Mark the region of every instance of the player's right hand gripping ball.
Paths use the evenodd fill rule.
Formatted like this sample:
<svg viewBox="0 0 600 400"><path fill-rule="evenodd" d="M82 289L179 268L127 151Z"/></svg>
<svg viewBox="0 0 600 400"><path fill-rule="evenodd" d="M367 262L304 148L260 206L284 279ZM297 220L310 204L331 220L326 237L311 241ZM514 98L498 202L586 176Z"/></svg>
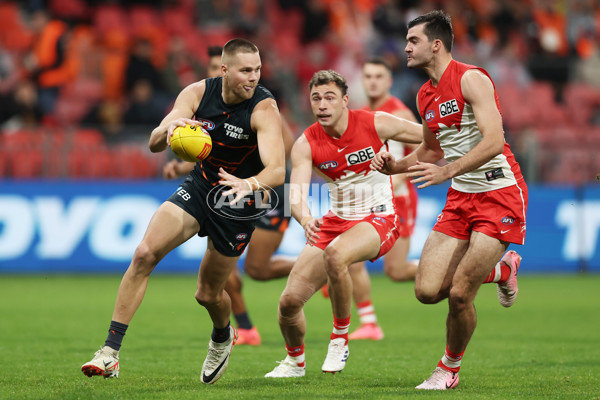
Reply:
<svg viewBox="0 0 600 400"><path fill-rule="evenodd" d="M212 141L210 135L200 126L187 125L184 127L179 127L175 128L171 137L170 142L171 149L175 153L177 157L185 161L196 162L203 160L210 154L212 147Z"/></svg>

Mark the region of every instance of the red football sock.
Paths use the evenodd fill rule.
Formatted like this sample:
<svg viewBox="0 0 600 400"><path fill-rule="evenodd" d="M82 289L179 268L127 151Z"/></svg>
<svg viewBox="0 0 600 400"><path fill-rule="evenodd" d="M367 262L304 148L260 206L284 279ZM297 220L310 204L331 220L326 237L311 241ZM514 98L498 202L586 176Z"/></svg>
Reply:
<svg viewBox="0 0 600 400"><path fill-rule="evenodd" d="M458 373L460 369L460 365L464 354L464 351L460 353L454 353L449 350L446 345L445 354L439 362L437 366L451 372Z"/></svg>
<svg viewBox="0 0 600 400"><path fill-rule="evenodd" d="M350 316L343 318L336 318L334 315L334 325L332 333L330 337L331 340L338 338L344 338L346 345L348 342L348 335L350 323Z"/></svg>
<svg viewBox="0 0 600 400"><path fill-rule="evenodd" d="M510 267L504 263L497 263L495 267L486 278L483 283L503 283L507 281L510 276Z"/></svg>
<svg viewBox="0 0 600 400"><path fill-rule="evenodd" d="M293 347L289 347L287 344L285 345L287 353L291 358L293 358L299 367L304 367L305 365L305 356L304 352L305 346L303 343L301 346Z"/></svg>
<svg viewBox="0 0 600 400"><path fill-rule="evenodd" d="M499 281L498 279L498 283L503 283L507 282L511 274L511 268L507 265L504 263L502 263L501 266L501 275Z"/></svg>

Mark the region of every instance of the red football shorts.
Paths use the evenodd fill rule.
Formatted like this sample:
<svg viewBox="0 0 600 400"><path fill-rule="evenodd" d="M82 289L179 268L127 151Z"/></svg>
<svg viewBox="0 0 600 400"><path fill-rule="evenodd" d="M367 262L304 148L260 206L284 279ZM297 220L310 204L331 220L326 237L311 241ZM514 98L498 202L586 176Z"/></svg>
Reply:
<svg viewBox="0 0 600 400"><path fill-rule="evenodd" d="M409 193L404 196L398 196L394 197L394 203L399 220L398 225L399 237L408 238L413 234L416 220L418 197L417 191L414 185L409 185Z"/></svg>
<svg viewBox="0 0 600 400"><path fill-rule="evenodd" d="M528 191L525 183L522 179L518 184L493 191L477 193L466 193L457 191L451 188L448 191L447 200L444 208L438 217L433 230L443 233L458 239L467 240L471 237L471 231L476 231L497 239L521 245L524 244L526 231L526 216L528 201Z"/></svg>
<svg viewBox="0 0 600 400"><path fill-rule="evenodd" d="M361 220L346 220L338 217L330 211L323 217L323 223L320 227L319 238L315 246L323 250L337 237L357 224L363 222L370 223L377 231L380 237L380 250L378 254L372 261L377 259L387 253L392 247L398 237L397 220L397 214L384 215L380 214L372 214Z"/></svg>

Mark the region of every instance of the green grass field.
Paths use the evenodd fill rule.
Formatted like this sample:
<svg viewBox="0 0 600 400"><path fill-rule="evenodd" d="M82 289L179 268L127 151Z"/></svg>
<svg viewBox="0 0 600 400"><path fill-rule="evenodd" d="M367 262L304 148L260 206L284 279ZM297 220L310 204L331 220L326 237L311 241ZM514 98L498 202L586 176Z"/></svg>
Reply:
<svg viewBox="0 0 600 400"><path fill-rule="evenodd" d="M277 301L286 281L258 282L245 278L244 291L252 319L262 333L263 345L256 347L240 346L235 348L226 374L213 386L202 385L199 376L211 328L207 312L194 302L195 276L153 275L144 301L128 330L120 356L121 370L119 379L86 378L79 369L105 341L120 276L0 276L0 399L311 399L445 398L474 399L600 399L600 276L547 276L525 275L520 278L520 293L517 304L506 310L497 303L495 285L484 285L476 300L479 322L463 361L459 388L448 392L417 392L413 388L429 375L443 353L446 304L422 305L413 296L413 284L396 284L381 276L373 276L373 297L379 319L387 337L381 342L351 342L349 364L340 375L321 374L320 368L325 355L332 323L330 303L318 293L305 307L308 324L306 343L307 376L299 379L271 380L262 377L286 356L276 319ZM353 314L353 330L359 319Z"/></svg>

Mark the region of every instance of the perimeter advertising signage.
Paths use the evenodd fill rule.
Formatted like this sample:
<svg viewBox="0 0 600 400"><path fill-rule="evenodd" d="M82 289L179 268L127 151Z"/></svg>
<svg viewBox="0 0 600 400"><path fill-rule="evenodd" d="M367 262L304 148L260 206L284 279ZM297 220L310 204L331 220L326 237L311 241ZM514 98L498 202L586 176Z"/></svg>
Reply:
<svg viewBox="0 0 600 400"><path fill-rule="evenodd" d="M22 182L0 181L0 273L96 273L123 272L127 267L135 248L141 239L152 215L161 203L177 189L177 182L108 182L34 181ZM511 245L524 259L519 273L574 272L581 270L600 272L600 188L592 186L581 189L533 186L529 190L529 204L526 242L524 246ZM424 243L444 203L447 186L438 186L419 191L420 196L416 228L411 243L410 258L418 258ZM206 246L205 239L195 237L169 254L157 267L157 272L196 272ZM292 222L277 253L288 255L298 255L305 243L303 231L297 223ZM329 208L326 184L312 183L309 201L313 215L323 215ZM382 261L368 264L371 271L382 271Z"/></svg>

